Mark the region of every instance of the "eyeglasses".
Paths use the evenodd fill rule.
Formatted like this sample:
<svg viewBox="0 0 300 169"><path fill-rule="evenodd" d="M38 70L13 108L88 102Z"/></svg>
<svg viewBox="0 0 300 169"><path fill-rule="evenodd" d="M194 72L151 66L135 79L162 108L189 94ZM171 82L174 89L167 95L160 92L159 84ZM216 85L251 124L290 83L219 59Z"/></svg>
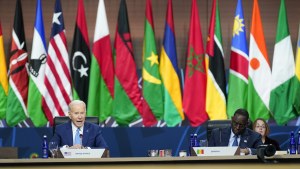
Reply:
<svg viewBox="0 0 300 169"><path fill-rule="evenodd" d="M256 128L259 128L266 129L266 126L261 126L257 125Z"/></svg>

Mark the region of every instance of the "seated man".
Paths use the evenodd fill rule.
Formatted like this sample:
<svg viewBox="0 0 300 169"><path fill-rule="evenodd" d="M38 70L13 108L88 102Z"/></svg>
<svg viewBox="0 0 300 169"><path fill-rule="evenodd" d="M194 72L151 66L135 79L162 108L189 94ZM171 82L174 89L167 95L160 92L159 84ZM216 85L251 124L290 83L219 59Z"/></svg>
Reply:
<svg viewBox="0 0 300 169"><path fill-rule="evenodd" d="M73 100L69 105L69 116L70 120L66 123L56 126L56 129L53 137L51 141L57 142L58 146L61 147L67 147L75 149L79 149L84 147L93 148L104 148L108 149L108 147L105 141L102 136L101 128L98 125L87 122L85 122L86 114L86 106L84 102L80 100Z"/></svg>
<svg viewBox="0 0 300 169"><path fill-rule="evenodd" d="M255 155L256 153L256 148L260 145L262 144L261 137L261 135L251 130L246 127L248 123L249 115L247 111L243 109L239 109L235 111L234 115L231 119L231 127L224 128L220 129L215 129L213 130L210 138L208 144L208 146L239 146L240 148L240 153L244 153L246 155L250 154Z"/></svg>

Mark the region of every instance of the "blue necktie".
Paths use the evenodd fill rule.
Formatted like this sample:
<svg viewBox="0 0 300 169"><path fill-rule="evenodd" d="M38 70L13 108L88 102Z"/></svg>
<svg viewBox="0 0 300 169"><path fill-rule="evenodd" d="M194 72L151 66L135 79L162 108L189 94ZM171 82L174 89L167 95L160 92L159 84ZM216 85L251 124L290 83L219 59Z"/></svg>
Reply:
<svg viewBox="0 0 300 169"><path fill-rule="evenodd" d="M81 144L80 132L80 128L79 127L76 131L74 143L73 145L77 144Z"/></svg>
<svg viewBox="0 0 300 169"><path fill-rule="evenodd" d="M234 137L234 141L232 145L233 146L238 146L238 136L236 134Z"/></svg>

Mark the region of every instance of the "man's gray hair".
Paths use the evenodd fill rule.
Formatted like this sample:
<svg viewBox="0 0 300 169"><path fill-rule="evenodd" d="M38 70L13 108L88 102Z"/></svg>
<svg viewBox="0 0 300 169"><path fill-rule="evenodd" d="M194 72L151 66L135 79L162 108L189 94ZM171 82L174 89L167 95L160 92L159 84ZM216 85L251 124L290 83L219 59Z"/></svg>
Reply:
<svg viewBox="0 0 300 169"><path fill-rule="evenodd" d="M69 111L70 111L72 106L77 105L84 105L85 110L86 112L86 106L85 102L84 102L81 100L74 100L70 102L68 108L69 106Z"/></svg>

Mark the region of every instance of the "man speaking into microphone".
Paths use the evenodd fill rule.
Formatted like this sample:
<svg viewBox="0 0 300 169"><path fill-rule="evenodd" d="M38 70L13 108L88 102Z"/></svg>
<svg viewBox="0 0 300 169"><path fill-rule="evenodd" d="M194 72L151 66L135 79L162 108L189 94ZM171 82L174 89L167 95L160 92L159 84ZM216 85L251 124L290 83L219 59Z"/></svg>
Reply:
<svg viewBox="0 0 300 169"><path fill-rule="evenodd" d="M73 100L69 105L69 117L71 119L67 122L63 124L56 126L55 132L53 138L50 140L57 143L59 147L63 147L75 149L88 148L103 148L108 149L108 147L103 137L102 138L102 134L100 126L85 121L86 115L86 105L83 101L79 100Z"/></svg>

